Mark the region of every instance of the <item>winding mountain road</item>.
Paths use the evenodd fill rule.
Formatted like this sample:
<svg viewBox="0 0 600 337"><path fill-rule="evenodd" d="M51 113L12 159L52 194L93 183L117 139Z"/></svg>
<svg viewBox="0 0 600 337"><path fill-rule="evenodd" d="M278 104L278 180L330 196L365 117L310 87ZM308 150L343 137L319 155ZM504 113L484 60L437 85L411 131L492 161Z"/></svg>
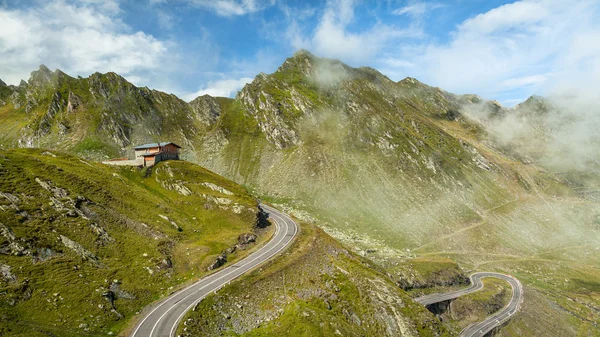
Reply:
<svg viewBox="0 0 600 337"><path fill-rule="evenodd" d="M482 337L496 327L501 325L513 316L519 309L523 299L523 293L521 283L515 278L511 276L499 273L489 272L480 272L470 275L471 286L467 288L453 292L432 294L423 296L414 300L426 306L432 304L449 300L471 293L481 290L483 286L482 278L491 277L498 278L509 282L512 288L512 295L509 304L501 310L485 319L484 321L472 324L465 328L460 334L461 337Z"/></svg>
<svg viewBox="0 0 600 337"><path fill-rule="evenodd" d="M178 326L185 314L204 298L211 293L215 292L233 280L256 267L276 255L289 245L298 231L298 226L290 217L267 205L260 205L269 214L269 218L273 220L276 226L276 231L271 240L262 247L242 260L202 279L191 285L171 295L155 305L137 325L130 337L170 337L175 336Z"/></svg>

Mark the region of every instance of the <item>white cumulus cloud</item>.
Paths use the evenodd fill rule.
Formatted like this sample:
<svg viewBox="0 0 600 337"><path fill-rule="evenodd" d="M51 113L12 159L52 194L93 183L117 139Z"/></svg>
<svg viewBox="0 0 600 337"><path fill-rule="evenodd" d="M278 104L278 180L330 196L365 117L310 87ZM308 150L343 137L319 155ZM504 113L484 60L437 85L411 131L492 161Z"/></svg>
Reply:
<svg viewBox="0 0 600 337"><path fill-rule="evenodd" d="M52 68L60 68L68 73L86 75L96 71L106 72L113 71L130 78L137 79L143 84L148 84L148 74L164 66L169 53L169 44L143 32L134 32L126 25L118 19L119 8L116 1L83 0L71 1L56 0L40 3L36 6L23 9L12 9L0 8L0 21L2 25L0 32L0 77L10 84L17 84L20 80L29 78L29 73L43 63Z"/></svg>
<svg viewBox="0 0 600 337"><path fill-rule="evenodd" d="M183 99L189 102L199 96L208 95L215 97L232 97L241 89L248 83L252 82L253 79L248 77L244 77L239 79L225 79L223 80L211 81L196 92L184 95Z"/></svg>
<svg viewBox="0 0 600 337"><path fill-rule="evenodd" d="M358 32L352 32L347 28L354 20L355 0L330 0L327 5L313 34L305 34L293 17L290 17L290 24L288 30L288 37L295 48L311 50L321 56L341 59L347 62L359 63L368 61L374 57L391 42L400 38L415 37L421 35L421 31L413 28L399 29L381 23L377 23Z"/></svg>
<svg viewBox="0 0 600 337"><path fill-rule="evenodd" d="M522 96L524 92L542 94L549 93L551 84L563 81L567 78L591 77L600 62L600 24L596 18L600 11L597 1L578 1L550 0L544 1L524 0L500 6L463 21L450 35L447 42L440 42L436 39L408 44L399 44L394 58L415 64L409 74L425 82L458 93L474 92L492 98L506 98L505 103L516 95ZM381 64L400 74L407 74L406 69L394 68L388 57L381 59Z"/></svg>

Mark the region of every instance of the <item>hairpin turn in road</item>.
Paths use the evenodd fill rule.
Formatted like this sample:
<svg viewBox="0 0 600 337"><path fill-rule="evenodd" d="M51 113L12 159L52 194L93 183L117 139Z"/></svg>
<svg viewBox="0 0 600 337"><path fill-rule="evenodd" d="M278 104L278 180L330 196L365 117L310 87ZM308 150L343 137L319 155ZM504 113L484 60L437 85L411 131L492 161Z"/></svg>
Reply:
<svg viewBox="0 0 600 337"><path fill-rule="evenodd" d="M467 288L453 292L432 294L423 296L414 300L426 306L432 304L452 299L481 290L483 287L482 279L488 277L495 277L509 282L512 288L512 296L510 302L501 310L485 319L484 321L472 324L465 328L460 334L461 337L482 337L496 327L501 325L510 319L519 309L523 299L523 292L521 284L517 279L512 276L499 273L489 272L480 272L470 275L471 286Z"/></svg>
<svg viewBox="0 0 600 337"><path fill-rule="evenodd" d="M185 314L210 293L215 292L233 280L249 271L278 254L291 243L298 231L298 226L290 217L267 205L260 205L269 214L269 218L275 223L276 229L275 233L270 241L262 247L242 260L202 279L191 285L171 295L155 305L137 325L130 337L170 337L175 336L178 326Z"/></svg>

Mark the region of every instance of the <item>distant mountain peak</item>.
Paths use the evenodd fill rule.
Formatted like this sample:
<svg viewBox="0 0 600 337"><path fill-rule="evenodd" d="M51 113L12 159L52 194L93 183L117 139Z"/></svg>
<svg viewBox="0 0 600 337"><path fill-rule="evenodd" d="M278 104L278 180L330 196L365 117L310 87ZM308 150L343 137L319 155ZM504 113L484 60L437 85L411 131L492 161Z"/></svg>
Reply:
<svg viewBox="0 0 600 337"><path fill-rule="evenodd" d="M28 82L32 85L43 85L49 83L51 83L55 77L55 74L47 67L43 64L41 64L38 70L31 72L30 78Z"/></svg>
<svg viewBox="0 0 600 337"><path fill-rule="evenodd" d="M407 77L397 82L397 84L412 87L416 86L419 87L429 87L429 86L421 82L417 79L412 77Z"/></svg>
<svg viewBox="0 0 600 337"><path fill-rule="evenodd" d="M552 107L552 103L542 96L537 95L533 95L523 102L516 105L514 109L522 113L531 114L531 113L538 114L544 114L548 112Z"/></svg>
<svg viewBox="0 0 600 337"><path fill-rule="evenodd" d="M309 51L305 49L300 49L293 54L292 58L298 56L317 57Z"/></svg>
<svg viewBox="0 0 600 337"><path fill-rule="evenodd" d="M0 78L0 86L7 86L5 82L3 82Z"/></svg>
<svg viewBox="0 0 600 337"><path fill-rule="evenodd" d="M44 72L51 73L51 71L48 67L43 64L40 64L39 69L37 70Z"/></svg>

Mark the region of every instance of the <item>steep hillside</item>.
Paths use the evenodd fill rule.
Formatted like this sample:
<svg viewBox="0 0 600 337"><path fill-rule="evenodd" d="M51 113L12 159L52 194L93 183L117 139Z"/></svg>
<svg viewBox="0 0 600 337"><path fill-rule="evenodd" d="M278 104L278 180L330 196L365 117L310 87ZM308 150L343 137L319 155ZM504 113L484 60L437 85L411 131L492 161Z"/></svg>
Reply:
<svg viewBox="0 0 600 337"><path fill-rule="evenodd" d="M337 237L359 238L355 243L364 249L395 248L394 254L406 255L406 249L449 248L435 243L451 235L460 237L462 251L482 251L485 247L488 252L519 255L542 250L554 240L579 244L586 231L594 231L592 221L597 214L597 204L582 213L582 224L566 226L566 219L552 219L552 232L531 223L517 231L510 228L523 219L522 207L511 208L511 204L525 205L541 211L551 203L563 204L556 196L567 198L576 195L559 178L507 155L492 143L488 142L482 129L464 118L458 111L461 99L410 78L395 83L372 69L352 69L338 62L319 58L302 51L285 62L273 75L260 75L240 92L236 100L223 114L218 127L207 134L198 159L202 164L255 189L269 199L306 212L324 222ZM490 235L488 240L479 233L489 221L498 226L499 235ZM522 231L548 234L551 238L540 236L526 236ZM456 233L472 236L472 241Z"/></svg>
<svg viewBox="0 0 600 337"><path fill-rule="evenodd" d="M335 61L318 58L301 51L289 59L272 75L261 74L241 91L217 124L205 137L198 159L202 164L255 189L258 193L303 219L317 221L328 233L380 264L404 287L419 279L403 266L413 257L446 258L456 261L468 271L486 269L512 273L531 282L531 291L553 304L547 313L532 312L534 305L526 305L528 319L514 324L531 325L541 321L540 335L559 335L552 322L556 319L564 320L563 331L571 332L598 318L596 310L600 305L594 279L600 255L600 204L589 198L584 198L570 181L524 160L528 154L508 149L488 134L484 128L465 115L465 106L479 99L474 96L458 97L409 78L395 83L371 68L353 69ZM542 286L547 278L547 270L535 267L542 260L554 266L556 275L572 281ZM574 274L560 266L575 262L582 264L584 283L573 281ZM499 118L508 112L496 102L482 102ZM446 279L433 284L456 284ZM599 328L593 324L588 328L597 333ZM590 313L583 319L578 312Z"/></svg>
<svg viewBox="0 0 600 337"><path fill-rule="evenodd" d="M596 334L599 308L597 272L600 259L600 210L597 171L586 169L597 157L586 151L585 171L560 171L543 158L552 146L541 148L535 144L562 134L549 132L562 120L541 118L551 106L537 97L512 110L472 95L457 96L408 78L396 83L372 68L355 68L300 50L272 74L260 74L233 99L200 97L188 104L172 96L143 88L136 88L115 74L95 74L86 79L73 79L59 72L51 73L42 68L18 87L1 87L0 99L7 104L0 108L0 143L5 146L48 144L92 158L124 155L131 144L160 140L180 142L184 147L183 157L248 187L254 193L307 221L314 222L344 244L381 265L398 285L417 294L429 286L461 285L462 274L452 261L467 271L484 269L512 273L522 279L528 293L521 320L512 321L506 331L526 331L537 323L543 324L537 331L546 336L570 335L581 326ZM533 132L504 139L500 137L516 116ZM71 91L82 100L76 113L69 112ZM61 118L69 122L68 132L62 133ZM539 303L545 303L545 312L534 310ZM569 153L563 147L557 153Z"/></svg>
<svg viewBox="0 0 600 337"><path fill-rule="evenodd" d="M311 336L446 336L450 335L438 320L423 307L413 301L376 267L347 250L320 229L308 224L303 224L301 234L289 253L243 278L239 281L200 302L195 309L187 315L179 333L183 336Z"/></svg>
<svg viewBox="0 0 600 337"><path fill-rule="evenodd" d="M129 168L117 169L87 162L76 157L40 150L0 150L0 336L70 336L115 334L145 306L183 283L205 274L221 252L235 247L241 234L254 232L258 209L255 201L242 187L198 166L183 162L162 162L152 172ZM227 257L233 260L248 253L239 249ZM259 241L266 240L268 232L264 232ZM249 246L244 241L239 248Z"/></svg>
<svg viewBox="0 0 600 337"><path fill-rule="evenodd" d="M218 105L215 99L208 97L202 97L189 104L172 95L146 88L137 88L115 73L100 74L96 73L86 78L73 78L58 70L52 72L42 64L38 70L33 72L28 82L22 81L19 86L0 86L0 117L3 121L0 131L0 144L5 147L50 147L75 153L89 158L98 160L121 156L124 150L141 142L155 141L162 137L166 137L183 145L190 145L197 132L214 122L220 111L213 108Z"/></svg>

